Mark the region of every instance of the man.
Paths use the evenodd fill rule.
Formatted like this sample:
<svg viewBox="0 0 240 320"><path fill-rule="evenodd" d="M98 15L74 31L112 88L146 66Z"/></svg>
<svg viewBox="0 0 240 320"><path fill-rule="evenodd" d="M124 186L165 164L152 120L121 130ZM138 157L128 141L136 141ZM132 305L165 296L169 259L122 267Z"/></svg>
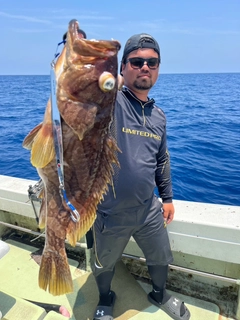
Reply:
<svg viewBox="0 0 240 320"><path fill-rule="evenodd" d="M172 187L170 171L170 162L166 139L166 119L162 110L156 106L153 99L148 98L149 91L156 82L158 77L160 60L160 51L158 43L150 34L138 34L131 37L126 43L121 64L121 73L124 79L124 86L117 96L112 127L112 132L116 139L119 147L122 152L118 154L120 169L115 168L115 173L113 177L113 183L103 201L98 207L97 218L93 227L94 239L94 255L92 268L99 291L99 302L95 311L94 320L113 320L113 308L116 296L111 289L111 283L114 273L115 264L121 257L125 247L132 235L143 252L152 281L153 289L148 295L149 301L163 310L174 319L190 319L190 312L182 301L169 295L165 289L168 271L168 264L173 261L166 225L172 221L174 216L174 207L172 201ZM153 192L157 184L162 204Z"/></svg>

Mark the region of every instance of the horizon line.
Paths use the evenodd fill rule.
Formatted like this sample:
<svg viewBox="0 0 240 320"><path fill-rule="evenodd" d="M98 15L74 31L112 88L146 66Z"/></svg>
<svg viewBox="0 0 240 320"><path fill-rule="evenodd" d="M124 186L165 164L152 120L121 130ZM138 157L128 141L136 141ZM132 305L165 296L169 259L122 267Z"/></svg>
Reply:
<svg viewBox="0 0 240 320"><path fill-rule="evenodd" d="M240 73L240 71L230 71L228 72L172 72L166 73L168 72L159 73L159 75L169 75L186 74L236 74ZM50 73L49 75L47 74L0 74L0 76L50 76Z"/></svg>

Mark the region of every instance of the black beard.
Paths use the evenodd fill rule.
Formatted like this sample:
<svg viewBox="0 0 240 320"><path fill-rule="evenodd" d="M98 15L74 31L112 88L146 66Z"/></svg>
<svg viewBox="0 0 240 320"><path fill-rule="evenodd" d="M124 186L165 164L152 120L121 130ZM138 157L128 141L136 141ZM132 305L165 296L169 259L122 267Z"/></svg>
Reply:
<svg viewBox="0 0 240 320"><path fill-rule="evenodd" d="M150 90L148 89L152 88L153 84L152 86L152 81L150 80L149 82L143 81L139 82L137 79L133 84L134 87L139 90Z"/></svg>

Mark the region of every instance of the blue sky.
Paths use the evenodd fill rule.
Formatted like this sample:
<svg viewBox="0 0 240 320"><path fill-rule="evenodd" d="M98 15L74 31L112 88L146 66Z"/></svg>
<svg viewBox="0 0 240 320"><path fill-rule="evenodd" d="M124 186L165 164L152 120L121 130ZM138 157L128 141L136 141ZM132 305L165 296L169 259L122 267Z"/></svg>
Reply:
<svg viewBox="0 0 240 320"><path fill-rule="evenodd" d="M74 18L78 20L82 29L84 29L89 39L118 39L123 47L127 39L133 34L144 32L152 34L158 41L161 49L162 62L160 72L165 73L194 73L217 72L240 72L240 0L146 0L111 1L101 0L66 0L43 0L39 1L13 0L0 0L0 22L1 34L0 75L35 74L33 75L49 74L50 64L56 51L57 45L62 39L62 35L67 29L69 21ZM119 54L119 61L121 60L122 48Z"/></svg>

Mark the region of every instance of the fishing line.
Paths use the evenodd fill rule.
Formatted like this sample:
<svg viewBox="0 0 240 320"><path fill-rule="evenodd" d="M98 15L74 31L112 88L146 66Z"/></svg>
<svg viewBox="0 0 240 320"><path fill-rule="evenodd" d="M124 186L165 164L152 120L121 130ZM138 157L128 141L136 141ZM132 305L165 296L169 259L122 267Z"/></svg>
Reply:
<svg viewBox="0 0 240 320"><path fill-rule="evenodd" d="M59 181L59 188L60 194L62 198L66 203L70 210L71 219L75 222L78 222L80 219L80 215L78 211L68 199L64 185L64 177L63 154L62 132L61 123L61 117L57 106L56 87L55 64L54 59L51 64L50 79L51 77L51 94L52 116L52 124L54 140L54 145L55 149L57 166L57 170ZM59 54L55 54L55 59Z"/></svg>
<svg viewBox="0 0 240 320"><path fill-rule="evenodd" d="M66 40L64 40L62 41L57 44L56 51L55 56L54 54L54 59L56 59L60 54L61 53L57 52L58 51L58 47L62 44L64 44L65 46Z"/></svg>

